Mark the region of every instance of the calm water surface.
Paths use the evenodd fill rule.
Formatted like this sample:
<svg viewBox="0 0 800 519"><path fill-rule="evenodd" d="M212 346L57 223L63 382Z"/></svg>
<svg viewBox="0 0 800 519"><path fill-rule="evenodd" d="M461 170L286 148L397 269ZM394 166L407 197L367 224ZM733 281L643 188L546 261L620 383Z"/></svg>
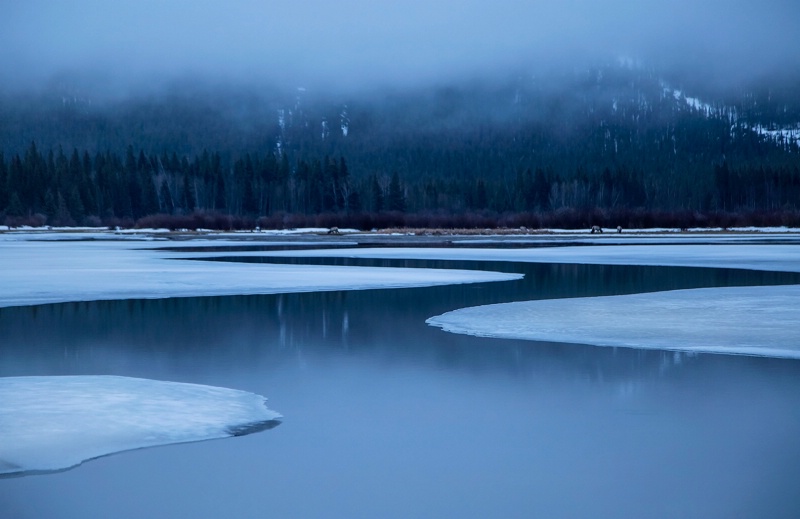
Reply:
<svg viewBox="0 0 800 519"><path fill-rule="evenodd" d="M418 289L58 304L0 310L0 376L87 374L112 374L226 386L268 395L270 406L286 415L282 426L245 437L127 452L99 459L63 473L0 480L0 518L243 517L600 517L797 518L800 514L800 361L606 348L479 338L449 334L425 325L424 319L459 307L513 300L625 293L693 287L800 282L797 275L709 269L492 263L327 260L339 264L479 268L526 273L522 281Z"/></svg>

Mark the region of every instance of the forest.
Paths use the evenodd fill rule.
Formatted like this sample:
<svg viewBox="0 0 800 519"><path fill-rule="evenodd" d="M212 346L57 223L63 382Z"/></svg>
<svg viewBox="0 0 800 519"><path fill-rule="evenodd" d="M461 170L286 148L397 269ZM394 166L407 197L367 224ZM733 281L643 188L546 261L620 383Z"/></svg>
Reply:
<svg viewBox="0 0 800 519"><path fill-rule="evenodd" d="M655 71L606 66L546 80L524 77L337 98L300 90L285 92L221 91L183 84L157 96L96 104L75 91L57 90L0 101L0 221L7 225L102 226L241 229L338 226L365 229L388 227L544 227L585 228L596 225L616 227L774 225L800 226L800 105L790 92L749 90L709 99L693 97L662 79Z"/></svg>

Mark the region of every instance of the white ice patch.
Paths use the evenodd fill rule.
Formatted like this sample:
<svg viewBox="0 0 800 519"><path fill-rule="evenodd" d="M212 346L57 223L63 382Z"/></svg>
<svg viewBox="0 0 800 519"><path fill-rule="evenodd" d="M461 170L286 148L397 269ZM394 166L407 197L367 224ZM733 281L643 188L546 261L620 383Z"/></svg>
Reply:
<svg viewBox="0 0 800 519"><path fill-rule="evenodd" d="M112 376L45 376L0 378L0 475L47 472L68 469L93 458L133 449L235 436L269 428L277 424L281 415L266 408L264 397L252 393L219 387Z"/></svg>
<svg viewBox="0 0 800 519"><path fill-rule="evenodd" d="M233 254L159 251L150 248L165 245L161 242L119 241L26 241L16 236L3 236L0 240L0 307L80 301L263 294L320 291L416 287L519 279L521 275L469 270L254 264L225 262L188 261L183 258L199 258ZM191 246L259 245L263 243L221 240L192 240L178 243Z"/></svg>
<svg viewBox="0 0 800 519"><path fill-rule="evenodd" d="M800 359L800 286L770 286L697 289L631 295L532 301L489 305L460 309L427 319L427 323L449 332L489 337L638 348L753 355Z"/></svg>
<svg viewBox="0 0 800 519"><path fill-rule="evenodd" d="M787 244L774 244L758 243L772 239L767 235L671 235L667 237L627 236L623 234L594 238L585 236L571 243L626 244L625 246L590 245L504 249L478 248L373 248L254 252L240 253L244 256L248 255L314 257L386 258L397 259L423 259L549 263L665 266L735 268L772 271L800 272L798 236L781 236ZM534 243L566 244L562 238L555 237L525 240Z"/></svg>

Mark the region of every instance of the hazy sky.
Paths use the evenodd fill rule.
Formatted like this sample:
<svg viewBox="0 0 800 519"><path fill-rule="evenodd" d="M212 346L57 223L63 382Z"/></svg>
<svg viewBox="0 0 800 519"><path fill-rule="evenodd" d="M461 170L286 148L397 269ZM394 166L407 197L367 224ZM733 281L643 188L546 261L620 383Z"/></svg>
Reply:
<svg viewBox="0 0 800 519"><path fill-rule="evenodd" d="M57 73L70 72L128 80L181 77L196 72L216 79L269 80L296 85L319 82L350 86L438 79L462 72L488 74L501 67L523 61L546 59L567 64L579 59L625 55L644 59L656 65L687 68L722 82L755 77L781 69L800 69L800 2L793 0L658 0L404 0L171 0L5 0L0 10L0 63L5 83L40 84Z"/></svg>

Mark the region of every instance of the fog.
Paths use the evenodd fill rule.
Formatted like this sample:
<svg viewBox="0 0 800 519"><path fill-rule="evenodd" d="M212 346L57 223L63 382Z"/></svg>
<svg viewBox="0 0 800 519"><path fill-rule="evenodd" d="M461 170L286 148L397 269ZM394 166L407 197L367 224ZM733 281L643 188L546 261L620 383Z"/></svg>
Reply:
<svg viewBox="0 0 800 519"><path fill-rule="evenodd" d="M0 61L6 86L29 89L66 78L122 91L136 90L186 77L203 77L222 82L251 82L347 89L440 82L466 75L489 76L510 67L538 63L577 66L592 60L627 56L653 66L699 77L713 84L751 81L800 67L800 54L795 43L800 17L800 3L786 0L672 1L612 0L600 3L589 0L555 2L508 0L489 2L474 0L445 1L409 0L402 2L354 0L257 1L151 0L108 2L101 0L14 0L4 5L0 19Z"/></svg>

